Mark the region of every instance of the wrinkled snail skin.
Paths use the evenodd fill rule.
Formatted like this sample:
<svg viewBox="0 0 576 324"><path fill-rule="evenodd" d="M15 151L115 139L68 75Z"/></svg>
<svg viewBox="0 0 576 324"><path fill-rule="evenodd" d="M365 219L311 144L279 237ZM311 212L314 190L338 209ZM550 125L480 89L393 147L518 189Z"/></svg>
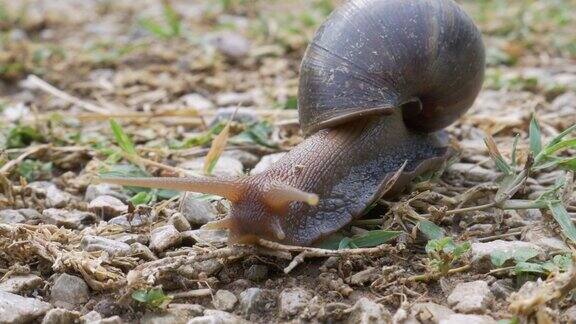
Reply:
<svg viewBox="0 0 576 324"><path fill-rule="evenodd" d="M203 178L103 179L116 184L194 191L215 194L228 198L232 204L229 215L223 220L208 227L230 229L230 243L253 243L259 238L297 245L310 245L345 226L383 195L389 197L399 193L413 179L424 172L438 169L449 155L446 133L442 129L452 123L472 105L482 85L485 65L484 48L480 33L471 20L453 0L351 0L334 12L320 28L302 60L299 90L299 113L301 127L307 139L262 173L237 179Z"/></svg>

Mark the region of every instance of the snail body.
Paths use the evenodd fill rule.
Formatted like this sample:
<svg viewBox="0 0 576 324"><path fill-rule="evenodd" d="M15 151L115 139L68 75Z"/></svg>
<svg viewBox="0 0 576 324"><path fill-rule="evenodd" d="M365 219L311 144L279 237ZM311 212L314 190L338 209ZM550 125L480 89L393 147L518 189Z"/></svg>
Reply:
<svg viewBox="0 0 576 324"><path fill-rule="evenodd" d="M231 242L251 243L260 238L296 245L309 245L345 226L380 197L398 194L415 176L439 167L448 155L446 136L440 130L453 122L472 105L482 85L484 73L484 48L480 33L471 20L453 0L351 0L334 12L320 28L302 60L299 90L299 113L301 127L307 139L262 173L237 179L201 178L105 178L103 181L125 185L196 191L220 195L232 201L231 213L214 227L229 228Z"/></svg>

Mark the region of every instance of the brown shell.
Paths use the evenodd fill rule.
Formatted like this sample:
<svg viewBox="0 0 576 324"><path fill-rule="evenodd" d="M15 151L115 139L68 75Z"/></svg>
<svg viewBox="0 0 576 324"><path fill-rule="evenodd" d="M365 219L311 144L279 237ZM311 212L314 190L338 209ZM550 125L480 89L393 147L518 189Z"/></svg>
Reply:
<svg viewBox="0 0 576 324"><path fill-rule="evenodd" d="M403 107L404 118L408 125L418 131L436 131L452 123L471 106L481 87L484 75L485 55L481 34L466 13L453 0L351 0L334 12L320 28L308 48L302 62L299 92L299 113L301 126L305 134L311 134L322 128L331 127L365 115L386 113L392 107Z"/></svg>

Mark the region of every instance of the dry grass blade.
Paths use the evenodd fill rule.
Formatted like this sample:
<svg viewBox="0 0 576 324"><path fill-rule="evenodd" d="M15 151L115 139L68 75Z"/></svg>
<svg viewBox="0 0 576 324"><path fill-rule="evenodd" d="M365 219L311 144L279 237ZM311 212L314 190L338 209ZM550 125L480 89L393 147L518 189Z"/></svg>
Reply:
<svg viewBox="0 0 576 324"><path fill-rule="evenodd" d="M229 139L230 129L231 124L238 110L238 107L234 112L225 126L221 132L215 137L213 141L210 149L204 160L204 175L211 175L214 168L217 162L225 148Z"/></svg>

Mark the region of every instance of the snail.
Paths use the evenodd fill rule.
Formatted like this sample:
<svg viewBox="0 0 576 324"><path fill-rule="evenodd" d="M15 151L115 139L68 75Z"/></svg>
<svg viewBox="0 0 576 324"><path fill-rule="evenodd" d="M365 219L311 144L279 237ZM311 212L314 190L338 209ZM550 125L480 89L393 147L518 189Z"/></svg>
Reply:
<svg viewBox="0 0 576 324"><path fill-rule="evenodd" d="M230 243L254 243L259 238L295 245L310 245L344 227L379 198L397 195L409 182L422 173L440 168L450 151L444 129L470 108L480 91L484 77L485 55L481 34L469 16L452 0L351 0L332 13L320 27L306 51L301 64L298 103L300 125L306 139L263 173L239 178L188 177L182 178L105 178L101 181L128 186L148 187L208 193L228 198L232 205L229 215L210 227L230 229Z"/></svg>

